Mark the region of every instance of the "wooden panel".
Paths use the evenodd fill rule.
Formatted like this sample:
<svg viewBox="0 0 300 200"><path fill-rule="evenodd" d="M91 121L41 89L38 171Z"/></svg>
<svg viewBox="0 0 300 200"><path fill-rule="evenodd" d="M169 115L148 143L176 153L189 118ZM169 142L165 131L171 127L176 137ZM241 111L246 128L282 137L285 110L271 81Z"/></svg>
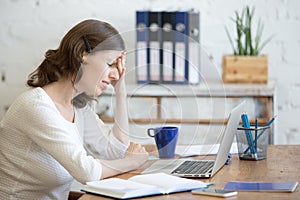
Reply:
<svg viewBox="0 0 300 200"><path fill-rule="evenodd" d="M223 57L222 66L222 78L224 83L267 83L268 81L268 57L266 56L257 56L259 57L251 56L225 56Z"/></svg>
<svg viewBox="0 0 300 200"><path fill-rule="evenodd" d="M228 120L224 119L183 119L129 119L129 122L133 123L144 124L155 123L160 124L167 123L186 124L226 124ZM107 123L114 123L114 118L105 118L101 117L102 120ZM259 119L259 123L264 124L268 122L268 120L266 119ZM250 123L253 124L254 122L254 120L250 120Z"/></svg>

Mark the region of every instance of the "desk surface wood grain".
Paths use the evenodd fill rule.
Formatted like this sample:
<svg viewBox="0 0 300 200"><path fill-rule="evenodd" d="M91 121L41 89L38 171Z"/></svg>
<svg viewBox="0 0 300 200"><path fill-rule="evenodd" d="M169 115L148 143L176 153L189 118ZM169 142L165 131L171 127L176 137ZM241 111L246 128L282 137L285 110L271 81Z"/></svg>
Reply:
<svg viewBox="0 0 300 200"><path fill-rule="evenodd" d="M266 182L287 181L300 181L300 145L269 145L267 159L259 161L251 161L239 160L238 155L233 155L230 165L226 165L213 177L209 179L195 179L206 182L214 182L217 184L213 188L222 188L229 181L262 181ZM251 192L242 192L240 191L236 197L225 198L227 199L258 200L262 199L266 200L270 199L275 200L287 200L300 199L300 186L298 186L295 192L291 193ZM170 199L174 200L201 199L219 199L221 198L199 195L195 195L190 192L183 192L167 195L163 195L148 197L145 199ZM110 199L105 197L87 194L84 194L79 200L87 200ZM127 179L132 176L137 175L140 171L133 171L135 172L125 173L116 177Z"/></svg>

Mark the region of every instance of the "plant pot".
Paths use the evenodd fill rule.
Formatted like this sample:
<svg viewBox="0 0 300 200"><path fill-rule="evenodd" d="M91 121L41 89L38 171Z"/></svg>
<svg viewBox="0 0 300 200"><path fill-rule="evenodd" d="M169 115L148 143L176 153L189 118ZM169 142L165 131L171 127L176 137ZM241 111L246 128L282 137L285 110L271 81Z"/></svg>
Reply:
<svg viewBox="0 0 300 200"><path fill-rule="evenodd" d="M223 56L222 63L222 78L224 83L267 83L268 81L268 57L266 56L231 56L225 55L227 56Z"/></svg>

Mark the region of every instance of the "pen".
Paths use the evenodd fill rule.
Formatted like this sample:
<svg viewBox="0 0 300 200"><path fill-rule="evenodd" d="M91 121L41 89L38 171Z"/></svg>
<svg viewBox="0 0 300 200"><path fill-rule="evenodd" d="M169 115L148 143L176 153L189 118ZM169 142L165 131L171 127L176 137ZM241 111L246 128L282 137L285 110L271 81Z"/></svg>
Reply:
<svg viewBox="0 0 300 200"><path fill-rule="evenodd" d="M276 115L273 117L272 118L267 124L267 126L270 126L274 121L277 116Z"/></svg>
<svg viewBox="0 0 300 200"><path fill-rule="evenodd" d="M206 185L207 187L215 185L215 182L207 182Z"/></svg>
<svg viewBox="0 0 300 200"><path fill-rule="evenodd" d="M266 125L266 126L270 126L274 121L277 116L276 115L273 117L272 118ZM257 140L260 136L261 138L261 136L265 131L267 129L264 130L258 135Z"/></svg>
<svg viewBox="0 0 300 200"><path fill-rule="evenodd" d="M230 159L232 158L232 154L230 152L228 155L227 161L226 159L225 165L229 165L230 163Z"/></svg>
<svg viewBox="0 0 300 200"><path fill-rule="evenodd" d="M255 146L257 152L257 135L258 129L257 131L258 127L258 120L256 117L255 124L255 137L254 142L255 140Z"/></svg>
<svg viewBox="0 0 300 200"><path fill-rule="evenodd" d="M249 148L248 146L249 149L250 147L251 154L253 158L257 158L256 150L254 146L252 135L251 131L249 130L245 130L245 132ZM245 112L244 115L243 113L241 117L242 119L243 127L246 128L250 128L250 125L247 114Z"/></svg>
<svg viewBox="0 0 300 200"><path fill-rule="evenodd" d="M270 126L274 121L277 116L275 114L275 116L271 118L271 119L266 125L266 126ZM257 142L257 141L262 135L266 130L265 128L257 137L255 142ZM250 147L249 147L244 151L244 155L245 154L249 151Z"/></svg>

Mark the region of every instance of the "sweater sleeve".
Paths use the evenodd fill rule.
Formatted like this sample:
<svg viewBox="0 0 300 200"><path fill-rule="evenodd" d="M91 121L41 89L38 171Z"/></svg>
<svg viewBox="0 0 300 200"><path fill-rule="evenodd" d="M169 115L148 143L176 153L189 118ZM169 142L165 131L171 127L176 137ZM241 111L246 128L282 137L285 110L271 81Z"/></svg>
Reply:
<svg viewBox="0 0 300 200"><path fill-rule="evenodd" d="M124 144L117 139L112 132L112 130L109 126L104 124L103 122L98 116L91 108L90 106L87 106L81 110L82 114L84 118L84 125L83 129L84 133L84 145L89 154L97 158L102 159L114 159L123 158L127 149L129 145L129 140L127 144Z"/></svg>
<svg viewBox="0 0 300 200"><path fill-rule="evenodd" d="M76 180L82 183L89 181L100 179L102 172L102 167L100 162L91 156L88 155L82 144L81 139L75 124L71 123L64 119L56 108L53 102L42 96L42 97L36 99L26 100L21 105L17 114L17 119L18 123L13 125L16 129L25 134L34 142L41 147L66 169Z"/></svg>

